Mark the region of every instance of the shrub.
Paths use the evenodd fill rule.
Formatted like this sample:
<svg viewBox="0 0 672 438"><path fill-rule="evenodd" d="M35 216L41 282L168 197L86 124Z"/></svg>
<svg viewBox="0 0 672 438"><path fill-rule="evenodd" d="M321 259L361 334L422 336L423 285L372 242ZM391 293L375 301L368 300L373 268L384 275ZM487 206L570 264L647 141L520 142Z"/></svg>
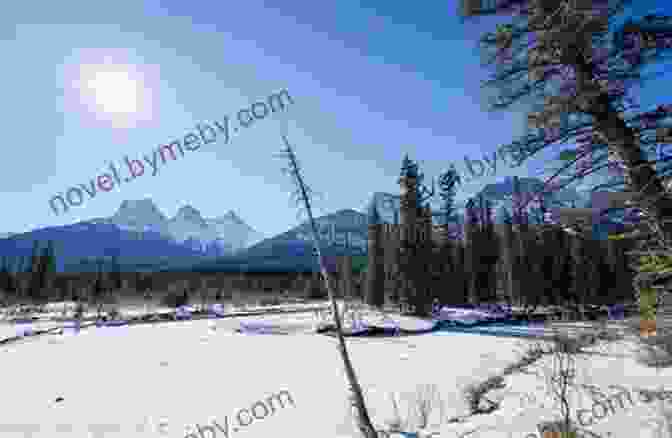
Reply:
<svg viewBox="0 0 672 438"><path fill-rule="evenodd" d="M464 390L464 397L469 407L471 414L486 414L496 410L500 405L484 396L490 391L497 389L503 389L505 385L503 377L499 376L494 376L481 383L475 383L467 385ZM486 402L489 406L483 406L482 402Z"/></svg>
<svg viewBox="0 0 672 438"><path fill-rule="evenodd" d="M441 398L437 385L433 384L424 384L418 386L412 399L415 405L415 412L419 428L422 429L426 428L429 424L430 417L433 411L437 408L440 410L439 418L443 419L445 408L445 404Z"/></svg>

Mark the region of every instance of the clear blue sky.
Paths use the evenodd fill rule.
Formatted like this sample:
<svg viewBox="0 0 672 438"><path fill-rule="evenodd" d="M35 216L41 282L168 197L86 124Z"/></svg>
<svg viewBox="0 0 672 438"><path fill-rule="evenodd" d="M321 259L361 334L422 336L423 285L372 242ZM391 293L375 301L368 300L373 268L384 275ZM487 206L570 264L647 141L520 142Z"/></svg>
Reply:
<svg viewBox="0 0 672 438"><path fill-rule="evenodd" d="M345 208L362 209L374 191L398 192L396 181L404 152L419 161L427 176L436 176L453 162L462 171L464 155L477 159L523 132L522 113L485 113L479 84L484 77L475 43L482 31L493 28L493 18L463 25L456 16L456 0L415 2L365 1L246 0L242 2L127 0L107 2L73 0L64 2L12 2L0 16L0 45L5 65L0 72L3 124L0 232L18 232L112 215L123 200L150 197L165 214L172 216L181 205L190 204L211 218L233 210L254 228L270 237L297 225L297 212L290 200L291 181L280 172L285 163L272 156L282 147L279 118L260 120L225 145L220 140L161 168L157 176L145 175L56 216L48 206L50 197L104 173L111 161L121 168L124 155L136 158L191 131L196 123L221 119L280 89L287 89L296 103L289 110L288 134L305 169L306 181L323 196L316 201L317 215ZM107 59L115 64L132 66L140 72L151 110L130 113L143 115L146 120L127 124L119 115L106 120L110 108L122 111L135 101L127 92L109 89L114 82L97 82L94 93L108 113L85 111L72 84L81 65L97 65ZM461 198L506 175L530 175L543 164L543 156L514 171L498 167L497 177L484 177L465 186ZM660 103L661 93L672 94L660 86L650 93ZM655 2L642 2L641 7L655 6Z"/></svg>

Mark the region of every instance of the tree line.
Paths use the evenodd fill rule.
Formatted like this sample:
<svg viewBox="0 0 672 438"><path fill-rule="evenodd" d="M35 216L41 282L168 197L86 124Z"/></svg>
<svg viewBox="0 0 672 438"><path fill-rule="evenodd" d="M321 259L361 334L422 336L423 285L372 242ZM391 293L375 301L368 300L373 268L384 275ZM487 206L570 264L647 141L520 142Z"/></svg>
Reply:
<svg viewBox="0 0 672 438"><path fill-rule="evenodd" d="M578 233L569 233L563 225L548 219L547 201L541 199L535 209L525 204L518 179L514 177L511 207L501 205L496 216L492 201L481 195L468 201L464 210L463 231L458 225L455 203L456 187L459 177L452 168L439 178L441 206L434 238L402 241L395 255L400 280L393 283L392 290L380 288L377 297L371 289L365 298L370 305L382 305L387 299L397 303L406 302L416 309L417 314L430 314L434 298L444 304L487 303L502 301L532 309L541 305L563 305L577 308L585 304L632 303L634 270L628 262L627 254L634 246L628 239L599 239L589 230ZM418 198L418 210L426 207L422 198ZM401 173L407 172L408 163L405 158ZM423 188L415 187L416 192L423 192ZM415 182L421 186L422 177ZM495 216L499 217L499 223L495 223ZM413 163L416 172L418 163Z"/></svg>

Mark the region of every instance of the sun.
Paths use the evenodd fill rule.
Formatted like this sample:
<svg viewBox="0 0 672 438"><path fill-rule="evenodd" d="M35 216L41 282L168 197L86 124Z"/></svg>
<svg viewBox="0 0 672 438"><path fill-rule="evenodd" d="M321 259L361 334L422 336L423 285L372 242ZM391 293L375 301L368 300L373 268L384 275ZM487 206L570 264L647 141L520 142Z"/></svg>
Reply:
<svg viewBox="0 0 672 438"><path fill-rule="evenodd" d="M105 62L79 63L72 81L72 90L75 94L71 100L77 102L83 116L87 119L97 123L101 126L107 125L116 128L133 128L154 119L154 94L150 88L151 70L147 67L130 63L115 63L107 61Z"/></svg>
<svg viewBox="0 0 672 438"><path fill-rule="evenodd" d="M100 71L94 73L92 77L84 81L85 86L83 91L88 91L94 99L96 105L100 111L110 114L130 114L137 113L140 106L141 84L136 80L126 71Z"/></svg>

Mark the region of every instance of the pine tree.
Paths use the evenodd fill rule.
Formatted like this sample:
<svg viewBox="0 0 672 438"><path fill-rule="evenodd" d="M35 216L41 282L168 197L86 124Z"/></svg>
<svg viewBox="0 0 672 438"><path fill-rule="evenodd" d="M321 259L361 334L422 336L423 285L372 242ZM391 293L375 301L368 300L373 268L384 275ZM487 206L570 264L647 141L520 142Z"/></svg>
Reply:
<svg viewBox="0 0 672 438"><path fill-rule="evenodd" d="M110 278L112 283L111 288L118 291L122 289L123 284L122 279L121 267L119 263L118 256L114 255L111 260L110 274Z"/></svg>
<svg viewBox="0 0 672 438"><path fill-rule="evenodd" d="M405 177L415 178L419 179L420 175L418 171L419 167L417 163L410 159L407 153L403 158L400 176Z"/></svg>
<svg viewBox="0 0 672 438"><path fill-rule="evenodd" d="M457 222L457 214L455 206L456 185L460 183L460 176L453 167L442 174L439 178L439 195L441 199L441 211L437 214L441 219L441 224L444 228L445 237L449 240L453 240L456 239L455 233L451 233L448 226Z"/></svg>
<svg viewBox="0 0 672 438"><path fill-rule="evenodd" d="M41 277L40 284L42 289L47 293L52 289L53 280L57 270L57 265L54 244L51 240L47 242L47 246L43 251L43 261L41 269ZM45 294L42 295L46 298Z"/></svg>
<svg viewBox="0 0 672 438"><path fill-rule="evenodd" d="M103 274L103 270L104 262L100 258L97 262L97 268L96 275L95 279L91 288L91 300L94 305L96 305L97 313L97 319L100 319L103 308L103 304L105 291Z"/></svg>
<svg viewBox="0 0 672 438"><path fill-rule="evenodd" d="M8 266L7 258L4 255L2 258L2 267L0 270L0 291L4 291L7 294L12 294L15 292L14 289L13 278Z"/></svg>
<svg viewBox="0 0 672 438"><path fill-rule="evenodd" d="M28 287L28 294L29 298L35 301L40 301L42 294L42 290L44 283L44 257L40 252L39 242L36 239L33 244L33 248L31 252L29 269L30 277Z"/></svg>
<svg viewBox="0 0 672 438"><path fill-rule="evenodd" d="M374 206L369 216L370 230L368 253L369 267L366 274L366 287L365 292L366 296L365 300L366 304L376 307L380 307L384 305L385 299L384 276L384 269L381 269L382 259L383 255L380 247L382 238L380 227L381 223L380 217L378 211Z"/></svg>
<svg viewBox="0 0 672 438"><path fill-rule="evenodd" d="M406 194L402 196L401 203L402 214L405 216L403 234L399 247L399 272L403 286L401 296L414 306L416 315L425 315L431 313L431 278L426 274L425 269L431 250L430 242L422 237L420 231L424 225L425 215L425 209L429 207L426 202L435 195L435 188L433 183L431 189L423 184L424 174L420 172L418 164L409 159L406 154L402 163L400 183Z"/></svg>
<svg viewBox="0 0 672 438"><path fill-rule="evenodd" d="M506 44L502 44L497 32L489 32L480 39L481 46L493 55L488 63L492 66L492 75L487 84L495 87L498 92L492 101L492 109L510 108L517 102L534 98L542 107L541 111L528 115L536 130L509 145L520 162L555 143L576 144L577 160L565 167L564 174L569 174L562 185L581 180L603 168L620 173L611 187L619 187L637 195L634 203L646 214L648 231L638 235L642 251L670 251L672 245L672 198L664 175L670 169L659 159L650 159L653 144L666 142L667 125L672 115L672 105L664 104L652 109L644 109L635 100L642 84L661 75L657 74L646 75L658 62L665 62L672 49L672 17L656 13L630 17L623 15L637 13L636 9L627 9L637 3L628 0L618 1L566 2L559 0L501 0L496 6L499 13L513 16ZM639 271L633 282L636 292L644 291L661 273ZM586 167L583 159L591 159Z"/></svg>
<svg viewBox="0 0 672 438"><path fill-rule="evenodd" d="M57 271L57 263L54 245L54 241L49 240L44 254L46 259L45 264L45 272L52 274Z"/></svg>
<svg viewBox="0 0 672 438"><path fill-rule="evenodd" d="M638 85L659 75L644 76L641 72L664 60L672 47L672 18L658 14L637 17L624 24L622 19L632 1L594 0L590 2L564 2L560 0L503 0L498 2L498 13L512 16L509 48L500 46L497 32L489 32L480 39L481 47L491 55L487 63L492 69L492 77L485 83L497 92L491 103L491 109L507 109L522 99L532 98L544 108L528 117L535 130L509 146L520 162L555 143L577 144L580 151L588 154L567 167L565 173L572 173L571 180L584 178L591 173L585 172L583 158L591 158L590 171L611 167L621 169L623 178L620 184L630 191L641 194L638 201L655 224L654 231L665 241L669 241L672 224L664 222L672 213L672 200L657 175L653 162L647 160L647 146L672 113L671 105L661 105L654 110L644 111L633 101Z"/></svg>
<svg viewBox="0 0 672 438"><path fill-rule="evenodd" d="M474 305L478 298L478 282L480 267L480 261L478 251L479 237L479 228L477 207L474 199L469 199L465 207L465 263L467 282L467 290L468 302Z"/></svg>
<svg viewBox="0 0 672 438"><path fill-rule="evenodd" d="M498 210L498 221L502 230L502 237L500 242L502 271L505 294L506 294L508 303L512 303L518 300L518 290L515 286L514 281L513 270L517 255L514 245L515 238L512 225L513 221L511 214L504 206L500 206Z"/></svg>

